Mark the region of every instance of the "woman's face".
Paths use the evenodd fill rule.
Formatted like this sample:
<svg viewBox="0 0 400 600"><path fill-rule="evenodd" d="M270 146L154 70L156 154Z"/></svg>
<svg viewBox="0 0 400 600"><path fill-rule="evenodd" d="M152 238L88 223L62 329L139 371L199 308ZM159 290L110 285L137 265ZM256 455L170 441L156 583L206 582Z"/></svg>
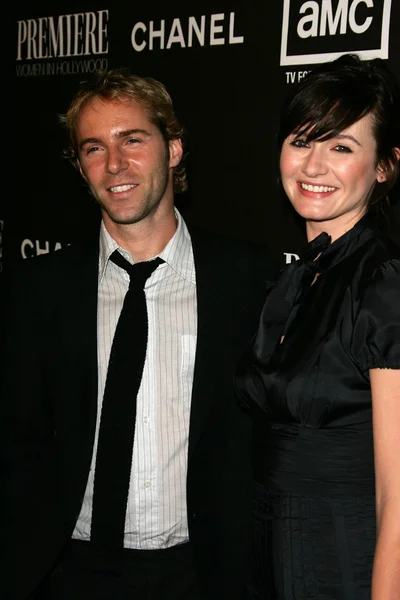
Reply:
<svg viewBox="0 0 400 600"><path fill-rule="evenodd" d="M384 171L376 166L376 143L373 133L372 115L368 114L335 137L324 141L306 141L305 137L297 137L291 133L285 140L281 149L280 165L281 177L284 189L295 210L306 220L310 240L319 232L325 230L336 239L354 225L366 212L369 195L376 181L382 182L386 179Z"/></svg>

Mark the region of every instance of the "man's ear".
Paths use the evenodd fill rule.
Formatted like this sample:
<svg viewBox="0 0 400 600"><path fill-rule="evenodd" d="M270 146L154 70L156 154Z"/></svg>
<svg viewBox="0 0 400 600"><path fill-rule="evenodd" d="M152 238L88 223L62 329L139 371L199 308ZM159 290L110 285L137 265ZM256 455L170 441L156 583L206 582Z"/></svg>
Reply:
<svg viewBox="0 0 400 600"><path fill-rule="evenodd" d="M182 158L183 151L182 142L180 138L176 138L178 139L173 139L169 141L169 166L173 168L178 166Z"/></svg>
<svg viewBox="0 0 400 600"><path fill-rule="evenodd" d="M76 159L76 167L83 178L87 181L87 179L84 173L80 163L79 159Z"/></svg>
<svg viewBox="0 0 400 600"><path fill-rule="evenodd" d="M377 171L377 180L379 183L383 183L388 180L391 176L393 172L398 166L397 164L400 160L400 148L395 147L394 149L395 161L384 165L378 166Z"/></svg>

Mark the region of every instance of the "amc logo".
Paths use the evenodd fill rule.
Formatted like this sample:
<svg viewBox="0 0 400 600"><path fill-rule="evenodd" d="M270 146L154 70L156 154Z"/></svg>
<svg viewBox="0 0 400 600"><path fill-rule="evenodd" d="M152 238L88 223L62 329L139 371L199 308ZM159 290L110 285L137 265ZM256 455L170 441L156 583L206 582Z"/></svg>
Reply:
<svg viewBox="0 0 400 600"><path fill-rule="evenodd" d="M384 59L388 58L388 53L391 0L283 0L283 14L281 48L280 65L302 65L323 62L333 60L344 53L356 52L363 59L379 57Z"/></svg>

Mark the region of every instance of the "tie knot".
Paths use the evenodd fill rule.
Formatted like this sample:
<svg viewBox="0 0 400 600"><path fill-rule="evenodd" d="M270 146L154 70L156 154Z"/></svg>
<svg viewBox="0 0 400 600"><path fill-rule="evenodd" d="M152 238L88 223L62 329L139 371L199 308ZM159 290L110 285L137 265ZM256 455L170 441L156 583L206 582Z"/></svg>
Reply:
<svg viewBox="0 0 400 600"><path fill-rule="evenodd" d="M130 288L133 285L137 286L143 289L146 281L159 265L165 262L164 260L158 257L153 260L145 261L132 264L124 258L118 250L115 250L110 257L110 260L122 268L126 270L130 277Z"/></svg>

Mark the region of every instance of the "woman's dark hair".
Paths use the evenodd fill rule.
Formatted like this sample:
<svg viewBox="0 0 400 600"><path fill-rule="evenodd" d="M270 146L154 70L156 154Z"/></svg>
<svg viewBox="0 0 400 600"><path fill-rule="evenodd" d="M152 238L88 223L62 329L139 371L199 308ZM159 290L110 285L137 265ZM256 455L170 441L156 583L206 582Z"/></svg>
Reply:
<svg viewBox="0 0 400 600"><path fill-rule="evenodd" d="M385 170L388 178L385 183L377 183L369 200L370 206L386 196L397 180L399 173L399 161L395 149L400 147L400 93L398 83L383 59L361 60L356 54L346 54L333 61L322 64L309 72L287 99L282 109L278 139L280 149L287 136L293 133L304 137L309 141L318 140L322 141L335 136L369 113L373 115L373 132L377 146L376 164Z"/></svg>

